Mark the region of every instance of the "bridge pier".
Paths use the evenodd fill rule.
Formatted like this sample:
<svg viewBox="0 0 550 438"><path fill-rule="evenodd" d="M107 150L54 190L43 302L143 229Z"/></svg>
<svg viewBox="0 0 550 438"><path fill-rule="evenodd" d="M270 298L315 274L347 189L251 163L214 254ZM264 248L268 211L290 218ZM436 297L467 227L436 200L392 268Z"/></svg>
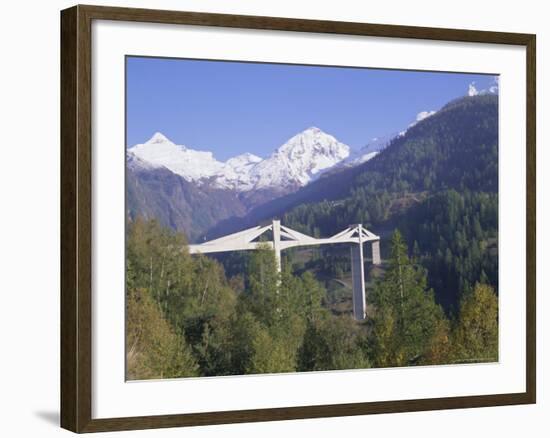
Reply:
<svg viewBox="0 0 550 438"><path fill-rule="evenodd" d="M273 244L273 248L275 255L278 272L281 273L281 244L280 246L281 240L281 231L280 220L273 220L272 222Z"/></svg>
<svg viewBox="0 0 550 438"><path fill-rule="evenodd" d="M381 264L380 247L380 241L373 241L372 244L372 263L375 265L379 265Z"/></svg>
<svg viewBox="0 0 550 438"><path fill-rule="evenodd" d="M361 241L359 244L351 244L351 261L352 283L353 315L356 320L361 321L365 319L366 315L365 277L364 276L364 265L363 246Z"/></svg>

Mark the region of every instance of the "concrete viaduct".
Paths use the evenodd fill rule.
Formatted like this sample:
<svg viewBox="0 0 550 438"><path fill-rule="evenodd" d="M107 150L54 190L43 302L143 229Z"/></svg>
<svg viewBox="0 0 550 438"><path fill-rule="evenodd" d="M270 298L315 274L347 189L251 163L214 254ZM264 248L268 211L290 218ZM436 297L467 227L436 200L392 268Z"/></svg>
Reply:
<svg viewBox="0 0 550 438"><path fill-rule="evenodd" d="M200 253L205 254L231 251L254 250L261 245L268 245L274 250L279 273L281 269L281 251L289 248L330 244L351 243L351 258L353 293L353 313L356 320L364 320L366 316L366 305L363 244L370 241L372 252L372 264L377 265L381 264L380 251L380 238L365 228L361 224L351 225L344 230L328 238L314 238L281 225L279 220L273 220L271 224L264 226L257 226L232 234L198 244L189 245L190 254ZM260 236L268 231L272 231L272 241L256 241Z"/></svg>

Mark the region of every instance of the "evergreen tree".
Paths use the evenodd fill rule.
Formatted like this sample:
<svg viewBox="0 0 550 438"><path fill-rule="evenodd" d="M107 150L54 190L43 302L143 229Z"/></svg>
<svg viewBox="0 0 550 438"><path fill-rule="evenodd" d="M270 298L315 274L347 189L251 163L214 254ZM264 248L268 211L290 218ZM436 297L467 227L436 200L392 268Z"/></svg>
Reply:
<svg viewBox="0 0 550 438"><path fill-rule="evenodd" d="M302 371L368 368L372 366L367 354L366 339L366 332L364 326L360 325L349 316L336 316L325 313L317 320L308 322L307 328L303 337L303 341L298 353L298 370Z"/></svg>
<svg viewBox="0 0 550 438"><path fill-rule="evenodd" d="M259 248L250 255L248 266L246 280L247 284L246 289L246 294L243 298L247 303L247 307L256 317L260 321L268 325L274 324L280 317L280 303L279 288L281 281L281 277L277 270L277 266L274 252L267 244Z"/></svg>
<svg viewBox="0 0 550 438"><path fill-rule="evenodd" d="M407 255L407 248L400 232L396 230L392 237L391 254L388 268L383 279L377 283L371 296L372 303L375 308L371 320L372 329L371 342L376 366L400 366L418 363L433 343L433 339L437 334L437 330L445 318L442 309L435 302L432 291L427 288L426 272L420 267L413 265Z"/></svg>
<svg viewBox="0 0 550 438"><path fill-rule="evenodd" d="M461 303L459 319L454 336L454 351L455 361L460 362L487 362L498 361L498 299L494 291L490 286L478 283L472 292L465 296Z"/></svg>

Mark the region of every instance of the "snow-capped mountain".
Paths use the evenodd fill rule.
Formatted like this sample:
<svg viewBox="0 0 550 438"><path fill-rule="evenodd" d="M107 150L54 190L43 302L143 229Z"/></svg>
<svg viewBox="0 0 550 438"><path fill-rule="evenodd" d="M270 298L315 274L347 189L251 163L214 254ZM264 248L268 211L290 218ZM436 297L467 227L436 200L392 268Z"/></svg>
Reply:
<svg viewBox="0 0 550 438"><path fill-rule="evenodd" d="M317 128L312 127L294 136L281 146L266 160L249 153L242 154L223 162L216 160L211 152L193 150L182 145L177 145L160 133L155 133L151 139L145 143L136 145L129 149L129 155L140 160L140 166L144 163L156 167L165 167L188 181L200 184L210 184L214 187L235 190L243 192L259 189L298 187L304 186L327 169L347 158L351 152L349 147Z"/></svg>
<svg viewBox="0 0 550 438"><path fill-rule="evenodd" d="M195 181L215 175L223 169L224 163L217 161L211 152L199 151L187 148L186 146L175 144L162 134L157 131L146 143L136 145L129 149L129 152L143 161L157 167L164 167L181 176L188 181Z"/></svg>
<svg viewBox="0 0 550 438"><path fill-rule="evenodd" d="M254 188L278 187L291 185L299 187L305 185L325 171L348 157L350 153L350 147L340 142L332 136L315 127L311 127L289 139L286 143L281 146L268 158L259 163L251 171L251 177Z"/></svg>
<svg viewBox="0 0 550 438"><path fill-rule="evenodd" d="M224 188L236 188L242 191L251 190L253 187L250 176L252 170L256 165L262 161L262 158L250 153L245 153L229 159L225 164L221 172L217 173L214 177L214 185Z"/></svg>
<svg viewBox="0 0 550 438"><path fill-rule="evenodd" d="M129 149L129 165L155 168L164 167L188 181L200 185L207 184L214 188L235 190L241 193L267 189L279 192L287 192L306 185L327 171L359 165L371 159L390 144L393 139L404 135L406 131L424 119L433 115L436 111L423 111L418 113L414 121L400 132L374 138L358 151L352 151L350 147L318 128L311 127L292 137L265 159L249 153L239 155L224 162L217 160L211 152L195 150L182 145L177 145L158 131L145 143L136 145Z"/></svg>

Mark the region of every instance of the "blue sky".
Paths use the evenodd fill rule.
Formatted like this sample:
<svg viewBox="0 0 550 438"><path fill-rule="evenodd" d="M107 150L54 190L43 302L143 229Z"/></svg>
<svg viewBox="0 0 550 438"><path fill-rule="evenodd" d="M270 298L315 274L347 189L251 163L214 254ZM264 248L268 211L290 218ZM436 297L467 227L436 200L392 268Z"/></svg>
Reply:
<svg viewBox="0 0 550 438"><path fill-rule="evenodd" d="M217 159L224 160L244 152L249 152L265 157L295 134L311 126L316 126L355 149L362 147L372 138L396 132L406 127L420 111L437 110L450 100L466 94L470 83L474 82L478 90L486 89L494 84L494 77L489 75L350 68L153 58L127 57L127 147L145 142L158 130L176 143L195 149L212 151Z"/></svg>

